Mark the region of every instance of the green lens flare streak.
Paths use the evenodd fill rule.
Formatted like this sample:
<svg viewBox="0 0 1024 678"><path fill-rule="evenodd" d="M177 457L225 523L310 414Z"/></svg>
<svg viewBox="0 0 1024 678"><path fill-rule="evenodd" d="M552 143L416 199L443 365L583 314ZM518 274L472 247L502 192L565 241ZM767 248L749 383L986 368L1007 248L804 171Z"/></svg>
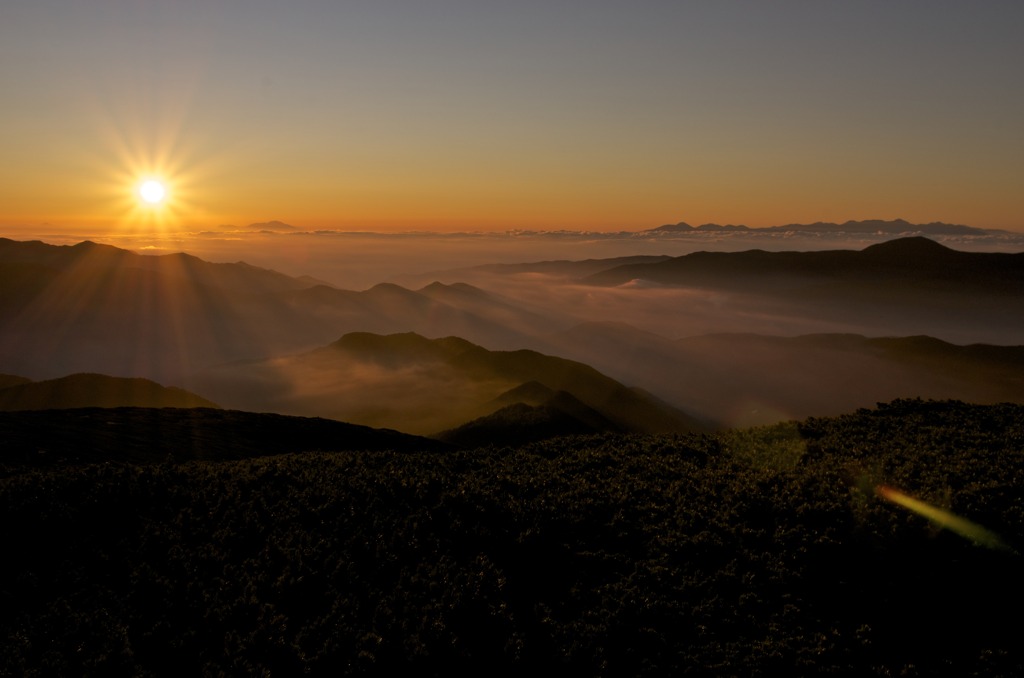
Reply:
<svg viewBox="0 0 1024 678"><path fill-rule="evenodd" d="M893 488L884 485L876 487L876 492L880 497L906 508L928 519L941 527L946 528L982 546L998 550L1013 551L997 534L979 525L945 510L909 496Z"/></svg>

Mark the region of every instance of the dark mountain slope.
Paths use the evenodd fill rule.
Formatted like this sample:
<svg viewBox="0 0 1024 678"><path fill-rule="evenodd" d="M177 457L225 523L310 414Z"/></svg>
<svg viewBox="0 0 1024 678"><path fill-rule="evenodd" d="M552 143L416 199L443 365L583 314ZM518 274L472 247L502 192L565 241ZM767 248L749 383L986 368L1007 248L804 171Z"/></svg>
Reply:
<svg viewBox="0 0 1024 678"><path fill-rule="evenodd" d="M216 404L197 395L176 387L166 387L150 380L138 378L120 378L96 374L76 374L56 379L10 386L0 389L0 410L34 410L91 407L111 408L118 407L164 407L187 408L193 407L218 408Z"/></svg>
<svg viewBox="0 0 1024 678"><path fill-rule="evenodd" d="M557 437L598 433L602 431L570 415L560 408L546 405L533 406L522 403L516 403L502 408L490 414L431 437L467 449L490 446L503 447L516 446Z"/></svg>
<svg viewBox="0 0 1024 678"><path fill-rule="evenodd" d="M952 250L924 237L909 237L870 246L860 251L841 250L810 252L769 252L758 250L731 253L699 252L661 262L617 267L586 277L583 282L598 285L619 285L638 279L666 285L687 285L746 290L753 285L794 289L814 281L856 283L877 287L898 283L904 288L942 288L961 293L978 292L1000 296L1024 294L1024 254L977 253Z"/></svg>
<svg viewBox="0 0 1024 678"><path fill-rule="evenodd" d="M330 420L203 408L145 408L121 407L12 412L0 412L0 467L7 468L72 463L95 463L113 461L148 464L194 460L220 461L305 451L378 450L411 451L441 451L449 448L439 441Z"/></svg>
<svg viewBox="0 0 1024 678"><path fill-rule="evenodd" d="M431 436L443 441L467 448L491 445L503 446L518 445L560 436L623 431L622 427L566 391L554 391L534 380L523 384L500 395L491 403L500 409L456 428Z"/></svg>
<svg viewBox="0 0 1024 678"><path fill-rule="evenodd" d="M1024 661L1024 586L1021 581L1024 407L901 401L837 418L707 436L603 435L556 439L519 448L431 453L364 452L310 453L215 463L106 464L21 470L0 479L0 519L5 557L0 558L0 675L545 676L663 677L786 676L1019 678ZM886 486L957 516L944 526L883 497ZM976 540L963 528L966 520L995 538Z"/></svg>
<svg viewBox="0 0 1024 678"><path fill-rule="evenodd" d="M31 383L32 380L27 378L14 375L4 374L0 374L0 388L6 388L19 385Z"/></svg>

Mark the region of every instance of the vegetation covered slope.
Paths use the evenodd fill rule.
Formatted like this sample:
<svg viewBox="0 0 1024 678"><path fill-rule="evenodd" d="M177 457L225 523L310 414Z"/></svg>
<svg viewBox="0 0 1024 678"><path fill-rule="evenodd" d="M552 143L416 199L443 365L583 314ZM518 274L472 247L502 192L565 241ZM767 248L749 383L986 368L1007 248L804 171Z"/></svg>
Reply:
<svg viewBox="0 0 1024 678"><path fill-rule="evenodd" d="M147 465L111 464L24 470L0 481L0 527L6 556L0 563L0 673L16 675L242 675L450 675L454 672L511 675L534 670L574 675L1011 676L1024 673L1020 546L1024 543L1024 407L902 401L851 416L713 435L568 437L533 445L442 454L374 452L310 453L234 461ZM885 484L956 513L1000 535L999 548L982 547L878 496L875 487Z"/></svg>

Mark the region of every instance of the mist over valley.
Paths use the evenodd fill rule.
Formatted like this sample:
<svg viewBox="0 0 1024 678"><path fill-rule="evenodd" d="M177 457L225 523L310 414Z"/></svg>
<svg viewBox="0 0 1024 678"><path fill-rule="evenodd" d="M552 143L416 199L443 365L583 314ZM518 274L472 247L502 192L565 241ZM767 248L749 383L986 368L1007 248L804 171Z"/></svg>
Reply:
<svg viewBox="0 0 1024 678"><path fill-rule="evenodd" d="M381 356L399 345L397 337L461 342L480 354L513 356L524 350L591 366L626 388L641 389L658 401L710 426L750 425L840 413L901 397L949 398L982 403L1020 400L1022 374L1020 317L1024 317L1024 254L959 252L919 235L852 250L793 252L752 251L491 264L405 277L406 286L382 282L360 291L341 289L310 276L294 277L243 263L213 264L187 254L143 255L88 241L69 247L8 240L0 241L0 315L7 329L0 338L0 372L36 380L86 373L145 379L189 390L229 408L326 417L420 434L436 433L493 413L495 397L530 380L579 396L572 381L545 383L538 374L508 369L490 371L440 361L437 354L404 347L385 361ZM341 351L358 336L378 353Z"/></svg>

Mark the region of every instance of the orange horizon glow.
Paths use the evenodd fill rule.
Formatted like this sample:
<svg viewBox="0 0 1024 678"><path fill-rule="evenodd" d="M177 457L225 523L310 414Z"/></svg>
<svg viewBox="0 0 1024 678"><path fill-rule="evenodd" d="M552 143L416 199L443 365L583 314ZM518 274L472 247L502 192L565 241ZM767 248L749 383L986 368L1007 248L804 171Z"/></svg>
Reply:
<svg viewBox="0 0 1024 678"><path fill-rule="evenodd" d="M0 129L0 229L58 228L156 234L280 220L304 230L453 231L547 230L640 231L675 222L741 224L754 228L799 223L902 219L1024 232L1024 168L1019 121L1024 115L1024 91L1019 86L1019 9L1005 4L952 8L941 14L895 4L771 8L755 3L739 11L714 3L653 3L641 13L622 4L598 12L565 6L520 5L453 12L450 20L437 22L436 12L414 3L398 14L373 5L317 2L298 13L276 5L210 5L188 12L162 3L78 3L59 12L45 4L23 3L5 14L0 79L6 86ZM130 188L147 177L162 177L170 193L157 209L141 206Z"/></svg>

